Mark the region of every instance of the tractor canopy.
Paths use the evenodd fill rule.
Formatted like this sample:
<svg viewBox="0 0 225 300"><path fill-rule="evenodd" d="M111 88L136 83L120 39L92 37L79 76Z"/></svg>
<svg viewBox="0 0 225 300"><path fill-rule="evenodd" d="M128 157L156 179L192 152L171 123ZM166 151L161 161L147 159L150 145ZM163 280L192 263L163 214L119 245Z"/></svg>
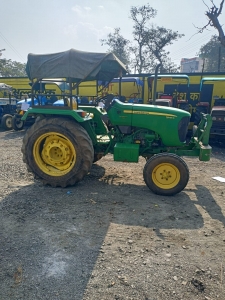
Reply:
<svg viewBox="0 0 225 300"><path fill-rule="evenodd" d="M127 72L124 64L112 53L100 53L86 52L73 49L68 50L68 51L50 54L28 54L28 59L26 67L26 71L28 76L30 80L36 79L41 80L45 78L70 78L74 82L78 82L95 80L110 81L116 77L121 77Z"/></svg>

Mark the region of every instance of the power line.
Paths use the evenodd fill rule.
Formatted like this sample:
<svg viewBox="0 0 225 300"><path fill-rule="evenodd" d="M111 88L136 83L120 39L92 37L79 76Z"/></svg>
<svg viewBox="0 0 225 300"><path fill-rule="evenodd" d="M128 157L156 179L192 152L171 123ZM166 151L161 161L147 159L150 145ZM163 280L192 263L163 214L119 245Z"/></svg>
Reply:
<svg viewBox="0 0 225 300"><path fill-rule="evenodd" d="M191 45L189 42L188 46L186 45L180 48L176 51L173 51L173 54L177 54L178 53L184 49L187 50L199 47L201 47L203 42L209 41L208 37L207 39L206 36L203 36L203 37L191 43Z"/></svg>
<svg viewBox="0 0 225 300"><path fill-rule="evenodd" d="M196 41L195 41L189 46L188 47L186 46L180 48L176 51L173 51L170 55L171 60L175 62L176 61L181 61L181 58L185 58L183 57L188 56L189 53L193 53L193 52L196 48L196 52L200 50L200 48L203 44L205 42L207 43L209 40L209 35L213 36L212 35L211 33L208 33L201 38ZM179 52L179 56L178 54ZM185 51L182 51L183 50Z"/></svg>
<svg viewBox="0 0 225 300"><path fill-rule="evenodd" d="M1 32L0 33L1 38L8 44L8 46L19 56L17 57L21 57L19 58L24 62L26 61L24 59L20 54L10 42L5 38Z"/></svg>

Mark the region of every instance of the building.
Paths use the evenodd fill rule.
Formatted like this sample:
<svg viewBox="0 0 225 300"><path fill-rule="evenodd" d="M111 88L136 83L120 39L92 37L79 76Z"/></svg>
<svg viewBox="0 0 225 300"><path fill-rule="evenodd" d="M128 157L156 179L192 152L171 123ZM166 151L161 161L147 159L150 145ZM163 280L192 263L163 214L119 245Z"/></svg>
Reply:
<svg viewBox="0 0 225 300"><path fill-rule="evenodd" d="M198 57L193 57L195 58L182 58L181 63L181 68L180 72L183 73L193 73L202 72L203 68L204 60L202 58Z"/></svg>

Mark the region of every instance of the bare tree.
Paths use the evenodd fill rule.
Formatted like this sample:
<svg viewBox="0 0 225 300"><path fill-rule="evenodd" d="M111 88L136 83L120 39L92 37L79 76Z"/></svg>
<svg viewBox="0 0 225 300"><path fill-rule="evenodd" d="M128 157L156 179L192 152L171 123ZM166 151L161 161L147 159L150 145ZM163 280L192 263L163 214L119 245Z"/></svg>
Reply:
<svg viewBox="0 0 225 300"><path fill-rule="evenodd" d="M210 0L212 4L212 5L211 9L209 6L208 7L204 1L203 2L207 7L208 9L205 13L209 20L207 24L203 27L202 28L198 28L200 33L209 26L211 26L217 29L219 36L218 35L219 40L224 47L225 47L225 35L222 26L219 21L219 16L221 15L223 8L224 2L225 0L222 0L220 3L219 7L218 7L215 5L213 0Z"/></svg>
<svg viewBox="0 0 225 300"><path fill-rule="evenodd" d="M156 65L160 62L162 66L160 70L164 72L178 68L173 64L169 58L169 52L165 51L166 46L170 45L175 41L176 41L184 35L163 27L156 26L152 23L152 19L157 15L157 11L148 4L141 6L132 6L130 10L130 18L133 22L133 37L132 41L125 39L120 32L120 28L115 28L113 33L108 34L107 38L101 40L102 45L109 45L109 51L114 52L122 61L136 73L151 72L155 70Z"/></svg>
<svg viewBox="0 0 225 300"><path fill-rule="evenodd" d="M133 28L133 38L135 43L131 48L131 52L135 54L135 58L133 66L136 72L137 69L138 73L141 73L144 69L149 69L152 62L147 58L148 54L148 52L145 46L146 46L146 36L145 32L149 25L149 22L157 15L157 11L148 4L147 4L143 6L132 6L130 10L130 15L131 21L132 19L134 23Z"/></svg>
<svg viewBox="0 0 225 300"><path fill-rule="evenodd" d="M172 44L184 35L166 28L157 26L151 23L152 19L157 15L157 11L148 4L145 5L136 7L132 6L130 10L130 17L133 21L133 40L134 42L130 48L132 53L134 54L134 58L132 67L139 73L146 71L150 72L155 70L156 65L160 62L162 66L160 71L168 71L175 67L171 63L169 57L169 52L165 52L165 47Z"/></svg>

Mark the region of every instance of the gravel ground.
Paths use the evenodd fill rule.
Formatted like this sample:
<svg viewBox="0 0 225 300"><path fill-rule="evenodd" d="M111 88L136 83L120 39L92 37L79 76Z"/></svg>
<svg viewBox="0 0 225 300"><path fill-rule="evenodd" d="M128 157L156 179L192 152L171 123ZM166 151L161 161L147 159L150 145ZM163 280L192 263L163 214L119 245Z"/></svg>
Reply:
<svg viewBox="0 0 225 300"><path fill-rule="evenodd" d="M210 300L225 298L225 184L211 178L215 176L225 177L225 148L214 145L211 162L201 162L196 158L185 158L190 170L190 180L185 190L176 196L166 197L154 195L144 184L142 173L145 161L141 158L139 164L133 164L113 162L112 155L106 156L93 166L89 175L81 182L74 187L65 189L45 187L28 173L22 159L21 148L24 132L8 132L0 131L0 153L1 157L0 192L0 300L18 299L29 300L43 299L54 300L122 300L126 299L145 300L157 300L178 299L188 300L203 299Z"/></svg>

